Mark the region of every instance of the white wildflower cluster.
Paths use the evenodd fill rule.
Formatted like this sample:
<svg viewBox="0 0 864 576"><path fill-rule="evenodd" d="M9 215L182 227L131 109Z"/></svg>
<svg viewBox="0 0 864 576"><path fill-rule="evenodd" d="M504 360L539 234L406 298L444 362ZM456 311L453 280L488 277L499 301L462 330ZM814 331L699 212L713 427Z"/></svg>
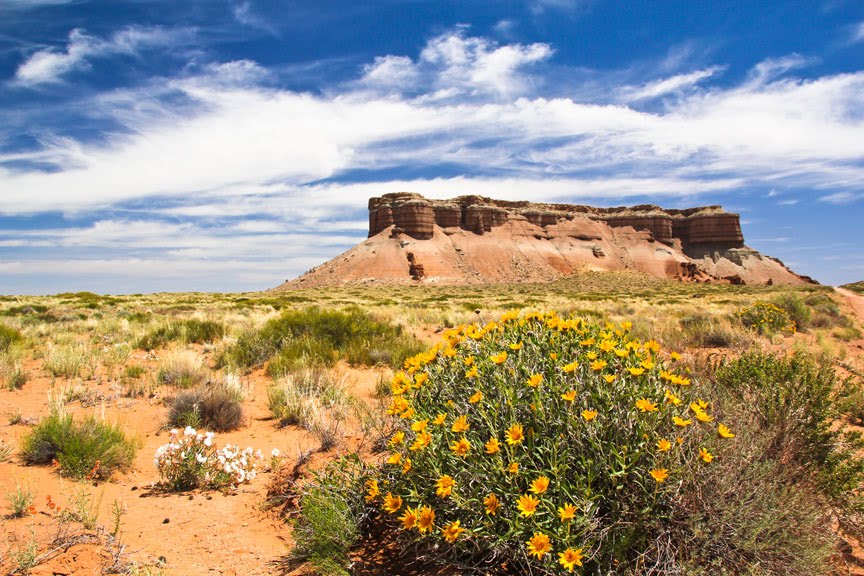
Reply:
<svg viewBox="0 0 864 576"><path fill-rule="evenodd" d="M241 449L237 446L228 445L218 450L213 443L214 433L210 432L203 434L188 426L184 431L171 430L169 442L157 449L154 462L163 480L171 490L186 490L196 488L232 488L255 479L257 466L263 459L262 453L251 448Z"/></svg>

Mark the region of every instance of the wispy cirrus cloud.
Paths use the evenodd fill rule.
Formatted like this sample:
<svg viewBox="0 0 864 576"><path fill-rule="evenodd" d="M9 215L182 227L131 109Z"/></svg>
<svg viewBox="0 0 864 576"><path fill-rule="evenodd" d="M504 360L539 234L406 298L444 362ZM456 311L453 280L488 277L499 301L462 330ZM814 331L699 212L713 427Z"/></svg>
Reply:
<svg viewBox="0 0 864 576"><path fill-rule="evenodd" d="M721 66L714 66L708 68L651 81L641 86L629 87L623 87L620 91L623 101L630 102L652 99L671 94L678 93L695 86L704 80L708 79L722 72L726 68Z"/></svg>
<svg viewBox="0 0 864 576"><path fill-rule="evenodd" d="M172 46L183 38L188 38L191 34L190 30L132 26L123 29L106 38L92 36L82 29L74 29L69 34L69 39L64 50L45 48L32 53L17 69L14 78L14 83L20 86L31 87L40 85L60 82L71 72L88 68L91 60L119 54L133 56L143 49L158 46Z"/></svg>

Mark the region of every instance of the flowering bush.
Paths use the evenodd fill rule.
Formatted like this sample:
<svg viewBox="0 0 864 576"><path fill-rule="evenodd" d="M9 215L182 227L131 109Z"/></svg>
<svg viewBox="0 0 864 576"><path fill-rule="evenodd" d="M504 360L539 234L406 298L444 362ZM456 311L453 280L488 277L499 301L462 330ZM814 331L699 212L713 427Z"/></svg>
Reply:
<svg viewBox="0 0 864 576"><path fill-rule="evenodd" d="M764 334L768 335L776 333L783 333L794 334L796 331L796 325L786 310L768 302L762 301L757 301L753 305L741 309L737 314L744 325L756 331L760 334Z"/></svg>
<svg viewBox="0 0 864 576"><path fill-rule="evenodd" d="M251 447L243 450L236 446L228 445L218 450L213 443L214 433L210 432L203 434L188 426L184 431L170 430L170 442L157 449L154 462L163 481L172 490L187 490L197 488L212 488L216 489L231 488L243 483L247 483L255 478L257 465L263 459L260 451L255 452Z"/></svg>
<svg viewBox="0 0 864 576"><path fill-rule="evenodd" d="M651 527L669 515L675 493L693 468L711 465L717 447L735 434L710 414L710 405L696 396L688 376L663 364L681 359L676 353L662 354L656 341L639 342L629 336L630 323L602 325L535 312L521 315L511 311L497 323L467 325L445 332L444 341L428 352L409 359L392 381L393 400L388 409L398 428L389 441L389 453L378 477L366 481L366 501L381 510L411 538L434 544L442 540L453 561L476 562L493 560L539 573L571 572L584 565L603 573L616 572L623 562L632 561L651 534Z"/></svg>

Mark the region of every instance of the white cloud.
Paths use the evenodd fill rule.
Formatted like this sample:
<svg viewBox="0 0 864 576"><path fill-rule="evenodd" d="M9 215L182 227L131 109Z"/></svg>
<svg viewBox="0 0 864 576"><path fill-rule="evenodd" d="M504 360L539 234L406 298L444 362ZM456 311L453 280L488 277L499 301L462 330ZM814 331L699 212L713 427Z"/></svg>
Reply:
<svg viewBox="0 0 864 576"><path fill-rule="evenodd" d="M751 69L749 73L750 82L754 84L762 84L775 79L785 74L790 71L812 65L816 63L815 58L808 58L794 53L789 55L777 58L769 58L760 62Z"/></svg>
<svg viewBox="0 0 864 576"><path fill-rule="evenodd" d="M723 67L716 66L649 82L641 86L633 87L625 87L620 91L623 99L630 102L656 98L673 93L679 93L685 89L690 88L722 71Z"/></svg>
<svg viewBox="0 0 864 576"><path fill-rule="evenodd" d="M117 32L108 39L91 36L81 29L72 30L65 50L44 49L31 54L28 59L19 66L15 75L15 84L29 87L49 83L56 83L62 81L63 77L73 71L89 68L90 64L89 59L115 54L135 55L142 48L172 44L188 32L181 30L170 30L159 28L128 27Z"/></svg>
<svg viewBox="0 0 864 576"><path fill-rule="evenodd" d="M858 193L847 191L842 191L826 195L819 198L820 201L838 205L845 205L859 200L864 199L864 193Z"/></svg>
<svg viewBox="0 0 864 576"><path fill-rule="evenodd" d="M500 98L512 98L525 94L537 79L525 73L526 68L549 59L554 53L549 45L541 43L500 45L486 38L466 36L467 27L462 26L451 32L432 38L424 48L416 62L408 57L390 55L376 58L372 64L364 67L364 75L360 82L363 86L403 93L422 87L433 100L452 99L458 96L492 96Z"/></svg>
<svg viewBox="0 0 864 576"><path fill-rule="evenodd" d="M235 3L232 7L232 13L235 19L240 23L251 28L257 28L275 36L277 35L276 29L265 19L254 13L251 2L247 1Z"/></svg>
<svg viewBox="0 0 864 576"><path fill-rule="evenodd" d="M855 26L850 39L850 43L855 44L855 43L864 42L864 20Z"/></svg>

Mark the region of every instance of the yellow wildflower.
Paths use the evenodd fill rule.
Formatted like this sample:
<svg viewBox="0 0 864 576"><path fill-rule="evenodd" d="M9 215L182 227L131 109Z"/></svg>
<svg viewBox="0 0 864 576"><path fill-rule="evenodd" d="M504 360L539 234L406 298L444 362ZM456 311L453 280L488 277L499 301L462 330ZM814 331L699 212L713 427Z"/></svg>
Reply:
<svg viewBox="0 0 864 576"><path fill-rule="evenodd" d="M486 513L490 515L495 515L500 506L500 501L494 493L490 493L483 501Z"/></svg>
<svg viewBox="0 0 864 576"><path fill-rule="evenodd" d="M366 481L367 494L364 499L368 502L372 501L380 495L379 485L376 479L370 479Z"/></svg>
<svg viewBox="0 0 864 576"><path fill-rule="evenodd" d="M490 357L492 361L492 362L499 365L505 362L507 358L507 351L503 351Z"/></svg>
<svg viewBox="0 0 864 576"><path fill-rule="evenodd" d="M524 433L523 428L521 424L516 423L509 427L505 434L506 438L506 442L511 445L515 445L521 442L524 438Z"/></svg>
<svg viewBox="0 0 864 576"><path fill-rule="evenodd" d="M660 351L660 345L657 341L652 339L644 343L643 348L651 352L656 353Z"/></svg>
<svg viewBox="0 0 864 576"><path fill-rule="evenodd" d="M540 502L541 501L532 495L524 494L519 499L517 503L517 507L523 517L531 517L535 512Z"/></svg>
<svg viewBox="0 0 864 576"><path fill-rule="evenodd" d="M519 466L518 462L515 462L515 461L510 463L506 469L506 473L507 472L511 474L517 474L519 470Z"/></svg>
<svg viewBox="0 0 864 576"><path fill-rule="evenodd" d="M473 355L469 355L463 359L463 363L467 366L469 366L473 365L475 361L475 357Z"/></svg>
<svg viewBox="0 0 864 576"><path fill-rule="evenodd" d="M663 468L657 469L651 469L650 474L654 479L658 483L662 483L668 478L669 474L667 469Z"/></svg>
<svg viewBox="0 0 864 576"><path fill-rule="evenodd" d="M521 349L523 345L520 341L519 343L513 343L509 344L509 348L514 351L517 351Z"/></svg>
<svg viewBox="0 0 864 576"><path fill-rule="evenodd" d="M475 378L478 374L478 369L476 365L473 365L469 370L465 372L465 377L469 379Z"/></svg>
<svg viewBox="0 0 864 576"><path fill-rule="evenodd" d="M539 476L531 482L531 486L530 491L537 495L544 493L548 488L550 481L548 477L544 476Z"/></svg>
<svg viewBox="0 0 864 576"><path fill-rule="evenodd" d="M450 475L445 475L440 477L436 484L436 494L441 497L445 498L451 495L453 490L455 487L455 481Z"/></svg>
<svg viewBox="0 0 864 576"><path fill-rule="evenodd" d="M409 403L403 396L397 396L392 399L390 406L388 408L387 413L392 415L399 414L403 412L409 408Z"/></svg>
<svg viewBox="0 0 864 576"><path fill-rule="evenodd" d="M404 512L400 519L402 525L405 530L409 530L415 527L417 524L418 519L417 510L409 507L407 507Z"/></svg>
<svg viewBox="0 0 864 576"><path fill-rule="evenodd" d="M671 442L665 439L660 438L657 443L657 447L659 451L663 452L667 451L672 448L671 447Z"/></svg>
<svg viewBox="0 0 864 576"><path fill-rule="evenodd" d="M397 452L393 454L387 459L387 463L392 465L396 465L400 463L402 456L402 454Z"/></svg>
<svg viewBox="0 0 864 576"><path fill-rule="evenodd" d="M721 423L718 427L718 434L723 438L733 438L735 435L728 427Z"/></svg>
<svg viewBox="0 0 864 576"><path fill-rule="evenodd" d="M561 522L567 522L571 520L575 517L577 510L576 506L572 504L566 504L565 506L559 507L557 512Z"/></svg>
<svg viewBox="0 0 864 576"><path fill-rule="evenodd" d="M530 377L526 383L529 387L536 388L542 383L543 378L542 374L535 374Z"/></svg>
<svg viewBox="0 0 864 576"><path fill-rule="evenodd" d="M485 451L488 454L494 454L498 452L500 448L500 443L497 438L492 438L488 439L490 440L484 445Z"/></svg>
<svg viewBox="0 0 864 576"><path fill-rule="evenodd" d="M583 410L581 414L584 420L589 421L589 422L593 420L597 417L598 413L596 410Z"/></svg>
<svg viewBox="0 0 864 576"><path fill-rule="evenodd" d="M434 527L435 514L434 510L428 506L423 506L418 509L418 520L417 525L418 529L422 534L429 531Z"/></svg>
<svg viewBox="0 0 864 576"><path fill-rule="evenodd" d="M433 421L433 424L440 426L444 424L446 419L446 414L444 413L439 413Z"/></svg>
<svg viewBox="0 0 864 576"><path fill-rule="evenodd" d="M406 458L403 463L402 472L404 474L406 474L411 470L412 466L412 462L410 458Z"/></svg>
<svg viewBox="0 0 864 576"><path fill-rule="evenodd" d="M691 424L692 424L692 420L688 419L683 419L677 416L673 416L673 421L675 425L681 427L685 427Z"/></svg>
<svg viewBox="0 0 864 576"><path fill-rule="evenodd" d="M419 433L412 444L409 448L409 450L414 451L419 451L429 446L433 437L426 431Z"/></svg>
<svg viewBox="0 0 864 576"><path fill-rule="evenodd" d="M426 427L428 423L428 418L423 420L416 421L411 425L411 429L416 432L422 432Z"/></svg>
<svg viewBox="0 0 864 576"><path fill-rule="evenodd" d="M605 360L597 360L591 363L591 369L598 372L605 368L608 364Z"/></svg>
<svg viewBox="0 0 864 576"><path fill-rule="evenodd" d="M563 552L559 553L559 562L563 568L572 573L577 565L581 568L583 559L582 548L574 549L569 547Z"/></svg>
<svg viewBox="0 0 864 576"><path fill-rule="evenodd" d="M671 352L670 354L670 358L671 360L676 362L681 360L681 355L677 352Z"/></svg>
<svg viewBox="0 0 864 576"><path fill-rule="evenodd" d="M527 543L529 554L535 556L538 560L543 558L546 554L550 552L552 548L551 541L547 535L537 532L536 531Z"/></svg>
<svg viewBox="0 0 864 576"><path fill-rule="evenodd" d="M667 388L664 395L666 402L675 405L680 405L682 402L682 400L669 390Z"/></svg>
<svg viewBox="0 0 864 576"><path fill-rule="evenodd" d="M470 425L467 420L467 415L460 415L455 421L450 430L456 433L462 433L467 431L470 429Z"/></svg>
<svg viewBox="0 0 864 576"><path fill-rule="evenodd" d="M460 439L451 443L450 448L452 452L461 457L467 455L471 448L470 443L464 435Z"/></svg>
<svg viewBox="0 0 864 576"><path fill-rule="evenodd" d="M636 401L636 406L640 411L645 412L656 411L658 410L657 406L648 399L644 398Z"/></svg>
<svg viewBox="0 0 864 576"><path fill-rule="evenodd" d="M395 497L391 492L387 492L384 498L384 503L382 507L383 510L391 514L395 513L401 507L402 503L402 497L397 495Z"/></svg>
<svg viewBox="0 0 864 576"><path fill-rule="evenodd" d="M706 448L702 447L700 450L699 455L702 460L707 463L709 463L713 460L713 456Z"/></svg>
<svg viewBox="0 0 864 576"><path fill-rule="evenodd" d="M483 395L481 391L476 391L469 399L469 403L474 404L475 404L479 402L483 399Z"/></svg>
<svg viewBox="0 0 864 576"><path fill-rule="evenodd" d="M603 376L605 381L609 384L613 383L616 379L616 375L612 374L607 374Z"/></svg>
<svg viewBox="0 0 864 576"><path fill-rule="evenodd" d="M573 402L575 399L576 395L576 391L572 389L567 392L561 395L561 398L567 402Z"/></svg>
<svg viewBox="0 0 864 576"><path fill-rule="evenodd" d="M578 367L578 362L574 361L563 366L562 369L565 373L571 373L575 371Z"/></svg>
<svg viewBox="0 0 864 576"><path fill-rule="evenodd" d="M400 444L404 441L405 431L398 431L391 437L388 443L392 446L395 446Z"/></svg>
<svg viewBox="0 0 864 576"><path fill-rule="evenodd" d="M442 528L442 533L444 538L448 543L452 543L456 541L463 532L465 532L465 529L460 527L460 520L455 520L457 521L452 522L447 526Z"/></svg>
<svg viewBox="0 0 864 576"><path fill-rule="evenodd" d="M645 370L644 368L635 368L631 367L629 368L628 369L629 373L634 376L640 376L644 374Z"/></svg>

